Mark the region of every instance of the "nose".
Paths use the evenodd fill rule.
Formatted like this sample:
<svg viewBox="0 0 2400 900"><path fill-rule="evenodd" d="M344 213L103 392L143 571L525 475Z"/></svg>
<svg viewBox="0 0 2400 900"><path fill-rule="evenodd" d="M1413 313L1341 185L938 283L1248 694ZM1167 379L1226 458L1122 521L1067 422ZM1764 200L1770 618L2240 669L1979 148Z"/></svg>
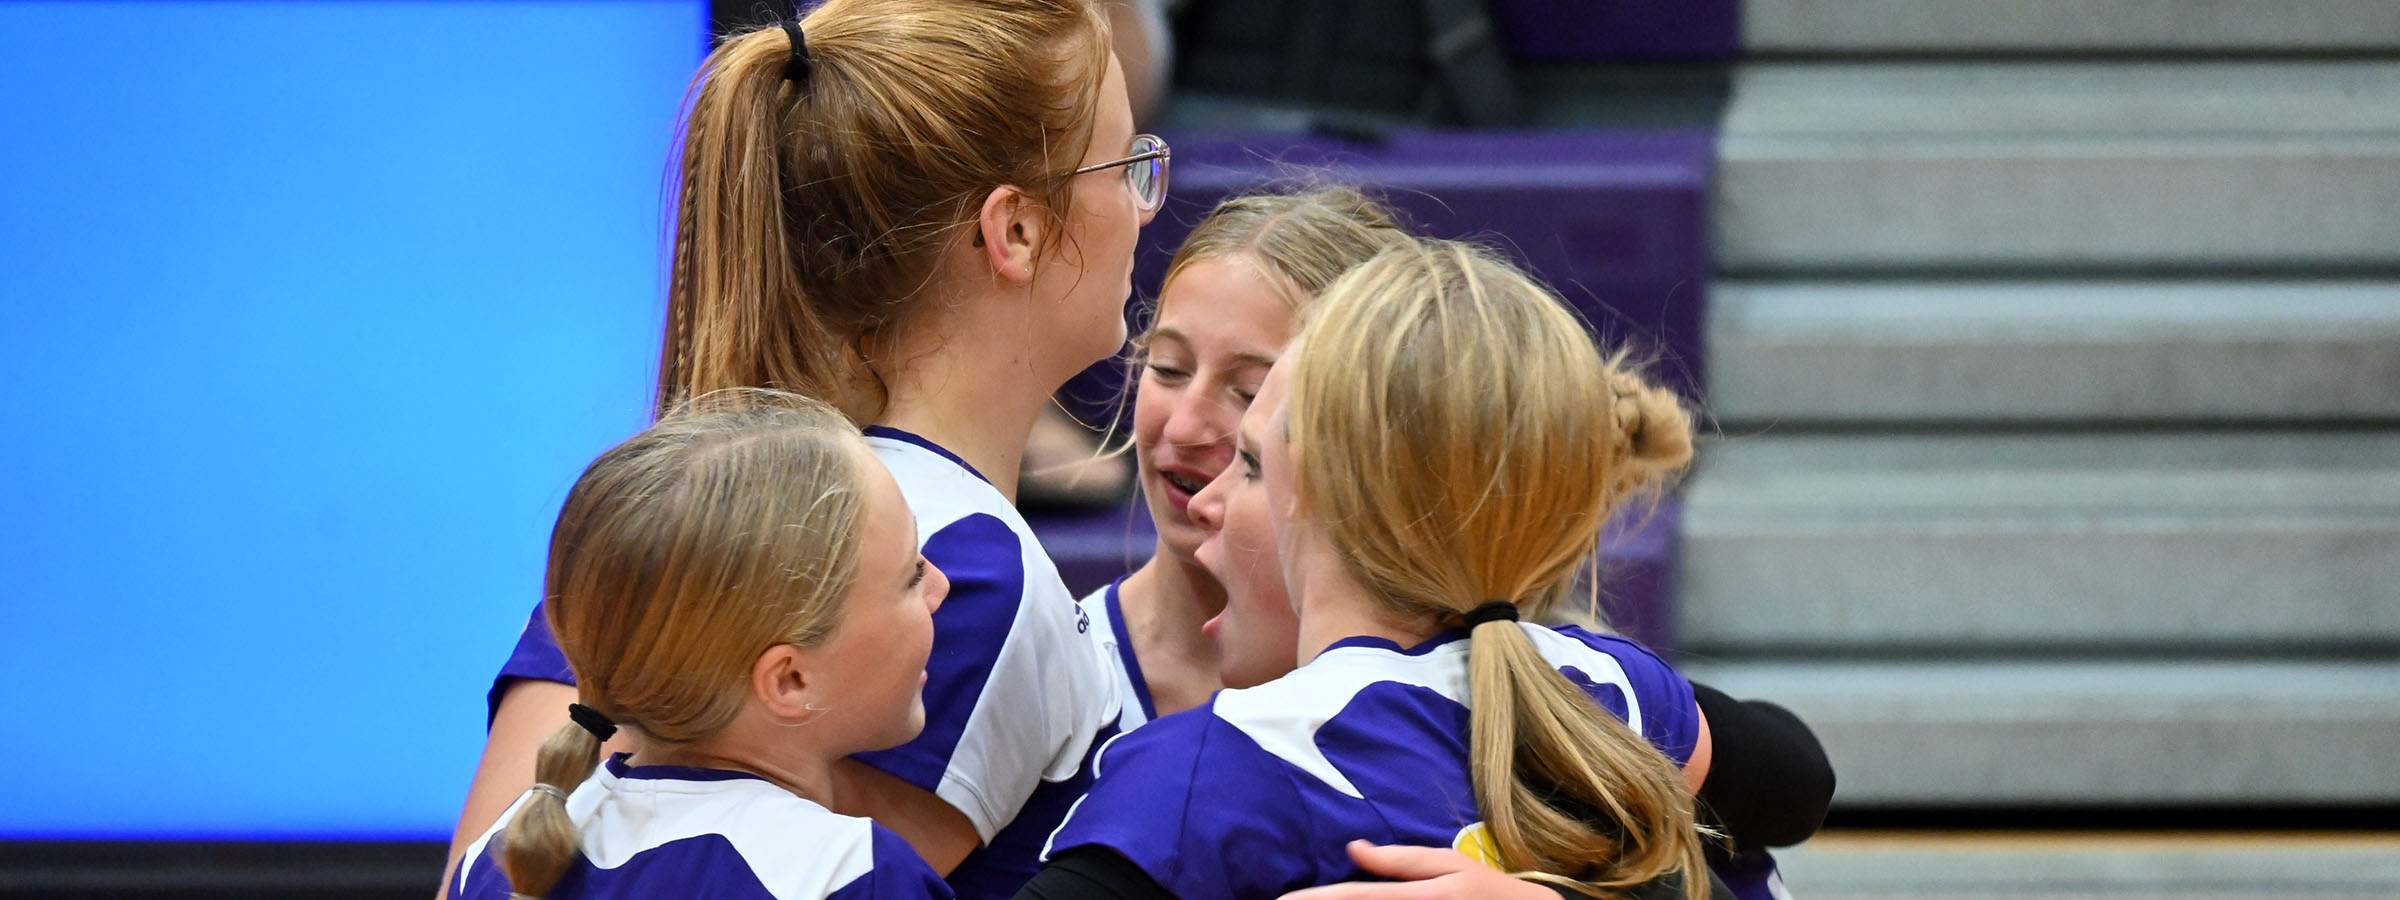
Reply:
<svg viewBox="0 0 2400 900"><path fill-rule="evenodd" d="M1229 438L1240 413L1230 409L1210 390L1200 384L1193 384L1182 390L1169 410L1167 420L1163 423L1161 434L1164 439L1179 448L1208 450L1218 445L1229 445Z"/></svg>
<svg viewBox="0 0 2400 900"><path fill-rule="evenodd" d="M1234 466L1229 466L1192 498L1187 507L1187 515L1205 531L1213 534L1222 530L1224 522L1225 495L1233 479L1240 477Z"/></svg>
<svg viewBox="0 0 2400 900"><path fill-rule="evenodd" d="M950 588L950 581L942 570L927 560L924 593L929 610L938 610L944 601Z"/></svg>

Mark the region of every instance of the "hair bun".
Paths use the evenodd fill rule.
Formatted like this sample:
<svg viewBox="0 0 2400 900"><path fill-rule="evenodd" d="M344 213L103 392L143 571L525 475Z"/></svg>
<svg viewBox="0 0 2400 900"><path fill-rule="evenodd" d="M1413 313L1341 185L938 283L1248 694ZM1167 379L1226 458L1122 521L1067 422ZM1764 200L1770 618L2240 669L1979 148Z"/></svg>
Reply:
<svg viewBox="0 0 2400 900"><path fill-rule="evenodd" d="M1678 470L1690 461L1692 454L1691 418L1672 392L1652 385L1612 365L1609 375L1613 418L1631 461L1644 479Z"/></svg>

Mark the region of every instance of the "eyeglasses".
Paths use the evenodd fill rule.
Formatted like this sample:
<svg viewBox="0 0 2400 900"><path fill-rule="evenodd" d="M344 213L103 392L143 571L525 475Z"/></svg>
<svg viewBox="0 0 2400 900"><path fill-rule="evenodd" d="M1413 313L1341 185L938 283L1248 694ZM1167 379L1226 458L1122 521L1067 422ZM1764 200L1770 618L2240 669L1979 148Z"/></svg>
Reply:
<svg viewBox="0 0 2400 900"><path fill-rule="evenodd" d="M1126 167L1127 184L1137 201L1141 212L1145 215L1157 211L1163 203L1166 190L1171 152L1164 139L1154 135L1138 134L1133 137L1130 146L1130 155L1124 158L1074 169L1071 175L1080 175L1121 166Z"/></svg>

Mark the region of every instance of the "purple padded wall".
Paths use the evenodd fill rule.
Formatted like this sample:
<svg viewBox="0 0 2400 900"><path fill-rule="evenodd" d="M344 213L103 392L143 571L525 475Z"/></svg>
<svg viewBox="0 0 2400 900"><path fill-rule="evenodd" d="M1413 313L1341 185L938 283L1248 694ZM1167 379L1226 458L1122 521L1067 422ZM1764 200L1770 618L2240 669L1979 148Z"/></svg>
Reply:
<svg viewBox="0 0 2400 900"><path fill-rule="evenodd" d="M1701 131L1580 131L1493 133L1418 132L1402 134L1378 145L1303 136L1170 138L1175 151L1168 204L1143 231L1136 261L1134 327L1138 330L1175 248L1217 200L1285 177L1358 184L1382 193L1432 236L1477 238L1500 245L1579 308L1607 346L1630 346L1655 361L1653 372L1689 395L1698 396L1702 381L1701 331L1709 262L1707 192L1713 161L1713 134ZM1091 421L1103 420L1112 412L1124 384L1121 363L1099 365L1070 384L1067 393Z"/></svg>

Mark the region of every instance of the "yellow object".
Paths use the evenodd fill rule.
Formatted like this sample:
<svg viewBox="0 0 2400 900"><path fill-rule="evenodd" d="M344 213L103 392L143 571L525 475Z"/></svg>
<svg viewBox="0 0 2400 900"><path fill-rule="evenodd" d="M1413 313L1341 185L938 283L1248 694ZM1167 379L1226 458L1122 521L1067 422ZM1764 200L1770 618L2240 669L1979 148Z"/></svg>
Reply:
<svg viewBox="0 0 2400 900"><path fill-rule="evenodd" d="M1475 822L1461 829L1454 838L1452 848L1489 866L1506 871L1501 862L1499 851L1484 822Z"/></svg>

